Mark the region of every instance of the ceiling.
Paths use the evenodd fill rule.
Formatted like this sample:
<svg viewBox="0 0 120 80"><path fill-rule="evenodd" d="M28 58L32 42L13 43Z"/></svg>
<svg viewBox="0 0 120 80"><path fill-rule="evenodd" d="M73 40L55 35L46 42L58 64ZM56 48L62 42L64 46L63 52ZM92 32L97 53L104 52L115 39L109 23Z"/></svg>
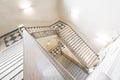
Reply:
<svg viewBox="0 0 120 80"><path fill-rule="evenodd" d="M0 36L17 28L20 24L24 24L26 26L32 26L45 25L49 25L58 20L59 20L59 17L57 9L57 0L0 0ZM27 9L28 6L30 6L31 9ZM25 7L26 9L24 9Z"/></svg>
<svg viewBox="0 0 120 80"><path fill-rule="evenodd" d="M120 9L119 0L76 0L0 0L0 36L17 28L20 24L24 24L26 26L36 26L40 25L41 26L45 25L49 25L59 20L60 19L74 26L71 26L81 35L85 37L87 42L88 42L98 53L100 49L104 47L112 41L114 35L115 37L120 31ZM28 6L30 6L30 9L28 9Z"/></svg>
<svg viewBox="0 0 120 80"><path fill-rule="evenodd" d="M100 49L104 47L108 44L113 40L113 37L117 36L120 32L120 1L118 0L61 0L59 1L60 7L59 6L60 11L60 15L63 20L68 23L74 26L72 26L72 27L86 38L87 38L88 41L87 42L91 44L98 53Z"/></svg>

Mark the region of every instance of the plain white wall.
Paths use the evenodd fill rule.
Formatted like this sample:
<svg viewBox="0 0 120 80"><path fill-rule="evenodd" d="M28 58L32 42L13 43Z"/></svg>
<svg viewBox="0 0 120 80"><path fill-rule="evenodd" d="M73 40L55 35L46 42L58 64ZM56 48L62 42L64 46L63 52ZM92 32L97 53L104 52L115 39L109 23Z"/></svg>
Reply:
<svg viewBox="0 0 120 80"><path fill-rule="evenodd" d="M55 22L59 20L58 9L58 0L11 0L13 1L7 0L1 0L0 3L0 36L17 28L19 26L17 25L24 24L26 26L41 26L48 25L46 26L50 25ZM24 1L29 1L32 5L32 12L25 13L21 8L22 3L24 3Z"/></svg>
<svg viewBox="0 0 120 80"><path fill-rule="evenodd" d="M61 19L74 27L74 28L78 33L82 35L82 36L87 42L89 44L97 51L95 52L99 52L99 50L109 43L112 39L112 37L119 33L120 29L120 4L119 6L120 1L118 0L59 0L59 11Z"/></svg>

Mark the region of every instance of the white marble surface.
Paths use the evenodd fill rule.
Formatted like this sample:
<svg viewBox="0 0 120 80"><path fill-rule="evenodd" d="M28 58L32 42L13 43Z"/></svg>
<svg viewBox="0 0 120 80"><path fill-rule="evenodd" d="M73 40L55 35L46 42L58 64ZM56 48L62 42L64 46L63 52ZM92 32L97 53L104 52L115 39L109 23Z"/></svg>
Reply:
<svg viewBox="0 0 120 80"><path fill-rule="evenodd" d="M45 54L47 53L38 45L38 43L32 38L34 37L32 37L25 31L23 31L24 48L24 79L27 80L65 80L62 76L57 70Z"/></svg>
<svg viewBox="0 0 120 80"><path fill-rule="evenodd" d="M120 80L120 45L119 47L120 43L120 38L117 39L117 40L106 47L102 52L104 52L105 56L106 57L102 60L104 61L100 61L102 62L98 65L93 73L91 73L91 75L95 74L97 72L102 72L103 73L113 80ZM105 80L107 80L106 78Z"/></svg>

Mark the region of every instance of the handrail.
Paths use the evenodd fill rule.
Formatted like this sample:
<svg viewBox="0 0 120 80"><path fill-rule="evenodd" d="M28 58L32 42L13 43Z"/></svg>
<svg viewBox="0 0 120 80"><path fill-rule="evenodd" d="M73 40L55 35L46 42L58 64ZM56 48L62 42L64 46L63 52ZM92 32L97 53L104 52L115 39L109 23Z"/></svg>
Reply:
<svg viewBox="0 0 120 80"><path fill-rule="evenodd" d="M58 66L55 62L55 61L53 61L53 59L47 54L47 52L44 50L44 48L43 48L39 45L38 44L33 37L30 38L33 39L32 41L35 43L36 47L35 48L39 47L41 49L42 53L38 53L40 55L40 54L44 54L46 56L46 58L48 58L52 65L53 64L54 66L66 80L74 80L72 76L69 74L61 66ZM39 57L38 56L36 57L38 61L39 60ZM38 55L36 54L36 51L34 52L34 55ZM26 31L27 34L29 34L29 33L27 33L27 31ZM24 60L24 62L27 62ZM40 64L40 61L39 61L39 64ZM24 68L24 71L26 68ZM31 54L29 53L29 55ZM34 66L35 63L33 65ZM25 70L24 73L25 73ZM25 58L25 56L24 57ZM34 61L34 59L33 60ZM41 76L39 75L39 76ZM66 76L66 75L68 75ZM29 35L30 36L30 35ZM24 37L25 37L25 36ZM24 39L24 38L23 38ZM25 46L24 46L25 47ZM31 47L32 48L32 47ZM33 52L33 51L32 51ZM25 54L24 54L25 55ZM41 65L42 66L42 65ZM24 66L25 67L25 66ZM30 66L29 66L30 67ZM62 70L62 71L61 71ZM64 74L63 74L64 73ZM34 74L35 75L35 74ZM34 76L33 77L34 77Z"/></svg>

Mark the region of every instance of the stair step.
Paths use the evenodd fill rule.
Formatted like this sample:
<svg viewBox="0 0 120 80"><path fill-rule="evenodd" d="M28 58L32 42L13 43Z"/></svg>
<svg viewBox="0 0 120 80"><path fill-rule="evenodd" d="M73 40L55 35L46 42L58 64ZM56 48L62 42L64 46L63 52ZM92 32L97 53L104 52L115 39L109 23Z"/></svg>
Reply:
<svg viewBox="0 0 120 80"><path fill-rule="evenodd" d="M79 50L76 51L79 53L83 52L82 51L86 46L84 43L82 45L81 43Z"/></svg>
<svg viewBox="0 0 120 80"><path fill-rule="evenodd" d="M7 70L12 67L23 59L23 57L18 58L16 61L14 61L10 64L6 66L1 68L0 73L2 73L6 71Z"/></svg>
<svg viewBox="0 0 120 80"><path fill-rule="evenodd" d="M0 79L4 80L8 80L12 78L14 74L15 76L16 74L17 73L23 69L23 65L21 63L18 67L17 65L17 68L8 74L7 74Z"/></svg>
<svg viewBox="0 0 120 80"><path fill-rule="evenodd" d="M73 32L69 30L63 33L59 33L63 36L61 37L65 37L64 38L72 34Z"/></svg>
<svg viewBox="0 0 120 80"><path fill-rule="evenodd" d="M74 39L70 40L68 43L71 45L76 43L80 41L79 40L78 36L75 36Z"/></svg>
<svg viewBox="0 0 120 80"><path fill-rule="evenodd" d="M68 28L63 28L65 29L59 30L60 35L61 34L65 34L71 31L72 31L72 30Z"/></svg>
<svg viewBox="0 0 120 80"><path fill-rule="evenodd" d="M77 48L78 50L83 42L81 41L82 42L79 41L77 42L73 45L71 46L76 52L77 50Z"/></svg>
<svg viewBox="0 0 120 80"><path fill-rule="evenodd" d="M92 65L95 61L96 59L97 61L97 57L95 57L89 62L89 66L93 66Z"/></svg>
<svg viewBox="0 0 120 80"><path fill-rule="evenodd" d="M8 62L6 61L10 60L21 53L23 53L23 51L19 52L18 52L7 56L0 60L0 65L4 62ZM8 52L8 54L9 54L9 53Z"/></svg>
<svg viewBox="0 0 120 80"><path fill-rule="evenodd" d="M24 57L22 55L18 55L20 56L17 56L11 60L10 60L4 64L0 66L0 72L1 70L1 69L5 68L17 61L22 58Z"/></svg>
<svg viewBox="0 0 120 80"><path fill-rule="evenodd" d="M67 41L66 42L72 41L70 40L74 40L75 36L74 34L71 36L66 37L68 38L63 38Z"/></svg>
<svg viewBox="0 0 120 80"><path fill-rule="evenodd" d="M90 48L85 47L84 48L81 52L82 53L81 55L82 59L86 54L86 51Z"/></svg>
<svg viewBox="0 0 120 80"><path fill-rule="evenodd" d="M0 61L0 68L2 65L6 64L7 62L15 58L16 57L20 55L22 55L21 51L20 53L18 53L15 55L11 57L10 58L4 59L4 60ZM21 54L20 54L21 53Z"/></svg>
<svg viewBox="0 0 120 80"><path fill-rule="evenodd" d="M65 40L66 38L66 40L75 35L74 33L70 32L69 31L68 35L62 35Z"/></svg>
<svg viewBox="0 0 120 80"><path fill-rule="evenodd" d="M18 75L16 75L12 78L9 80L23 80L23 70L18 73L16 74Z"/></svg>
<svg viewBox="0 0 120 80"><path fill-rule="evenodd" d="M75 44L75 43L79 41L79 38L76 36L75 36L68 42L67 43L71 46Z"/></svg>
<svg viewBox="0 0 120 80"><path fill-rule="evenodd" d="M84 52L85 54L83 57L84 60L88 57L90 56L90 49L89 48Z"/></svg>
<svg viewBox="0 0 120 80"><path fill-rule="evenodd" d="M76 79L77 80L82 79L78 77L82 74L82 70L79 69L75 77Z"/></svg>
<svg viewBox="0 0 120 80"><path fill-rule="evenodd" d="M23 64L23 60L20 61L20 62L16 63L14 66L10 68L8 70L3 73L1 73L1 75L0 75L0 79L5 80L5 79L8 80L8 79L6 79L6 76L9 76L9 74L12 74L12 75L17 73L14 73L12 74L12 72L14 72L15 69L19 69L20 66L22 66L21 68L21 71L23 69L23 65L22 65ZM5 79L2 79L3 78L5 77ZM7 78L9 78L9 77L7 77Z"/></svg>
<svg viewBox="0 0 120 80"><path fill-rule="evenodd" d="M23 50L21 49L17 49L13 47L11 47L15 49L13 50L14 49L10 50L9 49L2 52L1 51L0 57L0 61L4 59L5 57L13 54L13 55L16 54L13 52L17 52L16 53L21 51ZM12 53L12 54L8 54L8 53ZM20 48L22 47L17 47Z"/></svg>
<svg viewBox="0 0 120 80"><path fill-rule="evenodd" d="M90 66L90 63L91 65L96 57L94 57L94 54L92 54L86 63Z"/></svg>

